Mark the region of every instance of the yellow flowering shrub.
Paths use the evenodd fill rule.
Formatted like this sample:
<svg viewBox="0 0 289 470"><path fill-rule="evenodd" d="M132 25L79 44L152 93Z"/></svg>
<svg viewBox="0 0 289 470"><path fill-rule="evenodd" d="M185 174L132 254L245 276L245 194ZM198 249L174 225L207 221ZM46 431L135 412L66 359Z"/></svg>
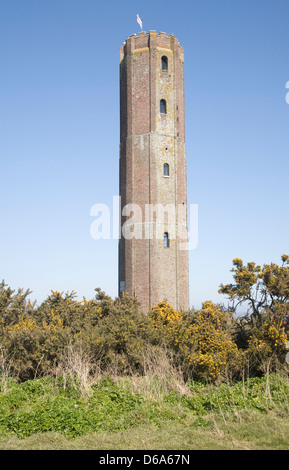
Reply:
<svg viewBox="0 0 289 470"><path fill-rule="evenodd" d="M147 323L148 331L152 333L152 338L159 343L161 342L174 348L179 351L183 350L190 336L190 325L185 319L182 313L173 308L164 301L151 308Z"/></svg>
<svg viewBox="0 0 289 470"><path fill-rule="evenodd" d="M157 306L153 307L150 316L150 326L156 333L159 342L164 342L174 350L175 354L175 360L180 361L186 370L196 374L202 378L211 381L216 380L220 375L231 376L242 366L242 356L231 337L230 330L231 315L218 306L209 301L204 303L201 310L195 312L193 316L184 315L164 302L159 303Z"/></svg>
<svg viewBox="0 0 289 470"><path fill-rule="evenodd" d="M279 319L270 318L264 322L260 329L255 328L250 337L248 344L247 354L253 361L259 369L266 373L271 371L284 362L286 353L286 343L288 339L284 328L283 321Z"/></svg>
<svg viewBox="0 0 289 470"><path fill-rule="evenodd" d="M240 257L233 260L233 266L232 270L233 276L233 283L221 285L218 292L227 296L231 303L230 309L235 312L240 305L245 304L247 312L250 316L251 326L261 327L264 321L264 312L269 309L272 313L276 313L281 303L289 309L289 256L285 254L281 255L282 265L280 266L275 263L265 264L261 267L253 262L249 262L245 265Z"/></svg>
<svg viewBox="0 0 289 470"><path fill-rule="evenodd" d="M242 364L242 356L231 336L229 326L231 315L226 312L218 306L207 300L203 305L201 310L196 312L196 316L190 332L191 336L191 351L188 356L188 360L197 374L204 379L211 381L215 380L221 375L232 376L234 372L240 368Z"/></svg>
<svg viewBox="0 0 289 470"><path fill-rule="evenodd" d="M168 325L178 323L183 319L182 314L178 311L174 309L168 304L165 302L160 302L156 306L152 307L151 319L155 324L157 326L161 324Z"/></svg>
<svg viewBox="0 0 289 470"><path fill-rule="evenodd" d="M50 372L51 361L56 357L56 352L63 343L65 332L62 321L59 315L55 314L52 308L50 312L50 318L40 320L36 318L20 316L19 320L2 328L1 343L8 355L13 358L13 367L15 375L17 375L23 380L31 377L32 371L45 372Z"/></svg>
<svg viewBox="0 0 289 470"><path fill-rule="evenodd" d="M212 381L222 378L231 381L241 373L244 357L250 364L250 369L254 374L258 368L265 372L276 369L285 359L287 338L285 328L288 328L289 304L289 255L283 255L281 268L272 264L261 267L251 263L244 264L238 257L233 260L233 283L221 287L220 292L229 296L230 301L238 303L249 302L248 315L238 319L221 307L209 301L204 302L200 310L185 312L177 310L164 301L152 307L148 314L141 312L137 300L125 293L119 298L113 299L99 289L95 289L95 298L78 300L76 294L54 291L38 306L28 300L29 291L14 291L5 285L4 280L0 285L0 347L12 365L12 373L22 380L33 378L36 374L53 374L65 348L71 345L82 350L103 370L108 371L112 369L118 374L145 374L150 352L167 354L171 366L182 373L185 379L192 377Z"/></svg>

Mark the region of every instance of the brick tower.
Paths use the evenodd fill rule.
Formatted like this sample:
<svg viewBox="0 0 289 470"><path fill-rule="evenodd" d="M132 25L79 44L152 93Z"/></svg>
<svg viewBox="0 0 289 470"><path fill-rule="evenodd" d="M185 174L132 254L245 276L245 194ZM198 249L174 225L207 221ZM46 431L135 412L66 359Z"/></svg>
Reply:
<svg viewBox="0 0 289 470"><path fill-rule="evenodd" d="M119 296L125 290L131 295L137 297L144 312L148 312L150 307L165 299L175 309L189 309L189 266L187 249L183 249L187 236L187 210L185 127L184 98L184 51L175 36L149 31L130 36L120 49L120 163L121 237L119 243Z"/></svg>

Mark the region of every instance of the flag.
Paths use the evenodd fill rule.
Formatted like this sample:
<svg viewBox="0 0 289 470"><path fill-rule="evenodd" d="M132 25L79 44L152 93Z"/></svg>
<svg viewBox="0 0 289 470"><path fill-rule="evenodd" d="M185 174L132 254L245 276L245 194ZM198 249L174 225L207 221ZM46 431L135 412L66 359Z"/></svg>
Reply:
<svg viewBox="0 0 289 470"><path fill-rule="evenodd" d="M139 24L141 28L142 31L142 21L139 16L139 14L137 14L137 21Z"/></svg>

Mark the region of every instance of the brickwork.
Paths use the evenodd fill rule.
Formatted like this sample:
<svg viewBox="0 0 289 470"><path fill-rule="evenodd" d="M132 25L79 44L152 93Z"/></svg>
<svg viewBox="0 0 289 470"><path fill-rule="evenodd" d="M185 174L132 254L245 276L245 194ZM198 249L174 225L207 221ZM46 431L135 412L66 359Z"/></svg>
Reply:
<svg viewBox="0 0 289 470"><path fill-rule="evenodd" d="M184 240L179 238L178 229L181 222L186 235L186 213L180 221L177 216L177 207L187 205L185 130L184 95L184 52L175 36L150 31L129 37L120 50L120 183L121 211L128 204L137 204L140 209L142 217L142 224L133 224L133 213L121 216L121 226L129 221L137 238L128 239L122 236L119 245L119 294L124 289L140 301L143 311L148 311L150 307L165 299L175 308L189 308L189 280L188 251L180 249ZM158 205L175 208L176 216L164 215L164 224L160 224L157 214ZM163 240L164 232L168 232L170 239L170 246L165 249ZM166 100L166 114L160 112L160 100ZM161 64L163 56L167 57L168 69L163 71ZM164 163L169 164L169 176L164 176ZM150 228L151 238L146 238ZM154 205L148 211L147 204Z"/></svg>

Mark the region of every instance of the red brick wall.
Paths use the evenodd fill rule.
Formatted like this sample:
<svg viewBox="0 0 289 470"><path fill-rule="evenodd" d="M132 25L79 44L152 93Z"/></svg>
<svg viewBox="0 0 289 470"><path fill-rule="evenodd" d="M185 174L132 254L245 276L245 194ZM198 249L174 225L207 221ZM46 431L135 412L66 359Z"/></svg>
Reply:
<svg viewBox="0 0 289 470"><path fill-rule="evenodd" d="M180 249L180 239L171 239L169 248L163 247L163 234L165 230L170 234L177 230L177 219L167 220L161 228L155 221L152 226L155 231L159 227L159 238L145 239L145 204L160 204L164 206L169 204L176 208L180 204L187 204L186 187L185 114L184 109L184 52L177 39L172 36L152 31L147 34L143 32L130 37L120 49L120 185L121 207L132 203L138 205L142 212L142 225L133 225L132 229L141 231L141 239L126 239L122 236L119 246L119 281L125 281L125 288L128 293L137 297L144 311L148 311L151 306L165 299L175 308L189 308L189 289L188 252ZM160 99L165 99L167 104L167 115L160 115ZM161 55L168 56L168 71L161 70ZM163 177L163 163L168 163L170 167L170 177ZM121 221L122 225L129 217L123 216Z"/></svg>

